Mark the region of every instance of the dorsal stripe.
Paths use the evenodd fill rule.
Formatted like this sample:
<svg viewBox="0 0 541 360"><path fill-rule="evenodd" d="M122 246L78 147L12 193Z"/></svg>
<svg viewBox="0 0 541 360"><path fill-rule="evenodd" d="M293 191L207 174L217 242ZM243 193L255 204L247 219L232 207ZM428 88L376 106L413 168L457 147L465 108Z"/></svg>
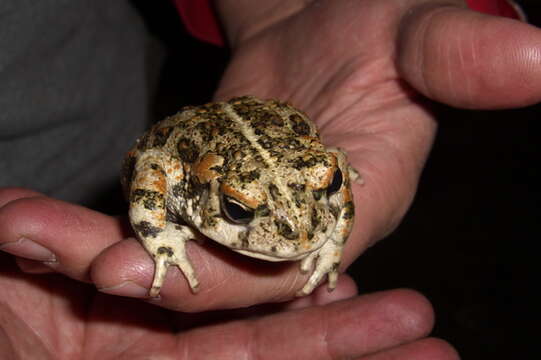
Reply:
<svg viewBox="0 0 541 360"><path fill-rule="evenodd" d="M276 165L269 152L258 143L259 136L255 134L253 129L246 120L239 116L232 106L228 103L224 103L223 108L225 112L238 126L242 135L246 138L251 145L261 156L265 164L272 172ZM290 190L284 182L282 178L275 176L273 182L277 187L282 195L286 196L287 199L290 204L294 203Z"/></svg>

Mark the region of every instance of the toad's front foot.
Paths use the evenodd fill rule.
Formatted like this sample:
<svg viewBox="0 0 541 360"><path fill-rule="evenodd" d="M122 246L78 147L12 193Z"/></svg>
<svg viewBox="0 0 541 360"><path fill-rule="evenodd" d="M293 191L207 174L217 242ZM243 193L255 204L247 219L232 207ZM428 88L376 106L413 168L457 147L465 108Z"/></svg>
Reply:
<svg viewBox="0 0 541 360"><path fill-rule="evenodd" d="M155 269L154 278L149 293L150 297L157 297L165 280L168 267L172 265L177 266L184 275L191 289L194 293L198 291L199 283L197 279L192 265L186 253L185 245L187 241L191 239L192 233L190 229L186 227L176 228L173 224L168 224L165 231L161 233L157 238L150 239L144 242L145 247L152 256L155 263Z"/></svg>
<svg viewBox="0 0 541 360"><path fill-rule="evenodd" d="M305 296L310 294L320 283L327 274L328 288L329 291L333 291L336 287L339 271L340 260L342 252L342 247L329 240L322 248L303 259L301 263L301 272L307 273L314 268L312 273L304 286L297 294L297 296ZM313 265L315 261L315 269Z"/></svg>

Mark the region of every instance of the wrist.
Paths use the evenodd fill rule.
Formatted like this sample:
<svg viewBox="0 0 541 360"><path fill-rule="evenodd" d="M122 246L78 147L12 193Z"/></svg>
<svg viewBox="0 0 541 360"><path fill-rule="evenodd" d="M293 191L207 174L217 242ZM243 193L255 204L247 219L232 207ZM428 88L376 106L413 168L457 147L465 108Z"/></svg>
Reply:
<svg viewBox="0 0 541 360"><path fill-rule="evenodd" d="M220 19L226 36L232 47L236 46L240 43L250 38L280 21L298 12L308 5L313 0L268 0L264 1L242 0L214 0L214 4L217 14Z"/></svg>

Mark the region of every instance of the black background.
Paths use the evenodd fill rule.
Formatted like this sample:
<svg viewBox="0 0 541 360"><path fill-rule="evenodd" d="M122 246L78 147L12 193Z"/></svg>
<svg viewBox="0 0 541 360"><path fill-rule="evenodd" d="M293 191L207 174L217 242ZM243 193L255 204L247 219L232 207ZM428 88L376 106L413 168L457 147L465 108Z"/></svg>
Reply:
<svg viewBox="0 0 541 360"><path fill-rule="evenodd" d="M539 213L537 207L540 196L537 173L539 136L533 126L539 116L540 105L523 109L502 111L467 111L441 107L439 114L439 130L436 142L423 175L415 202L401 225L394 233L361 256L349 271L355 278L362 293L401 287L413 288L426 295L434 305L437 318L433 334L450 342L457 348L463 359L537 359L533 352L539 332L536 326L537 302L534 295L539 274L536 264L540 261L536 246L539 239ZM203 103L209 100L228 58L228 50L202 43L188 36L175 10L168 1L146 2L134 1L145 17L151 31L164 51L165 59L154 111L156 120L176 112L182 105ZM541 25L541 7L538 0L522 1L531 23ZM362 212L362 203L357 208Z"/></svg>

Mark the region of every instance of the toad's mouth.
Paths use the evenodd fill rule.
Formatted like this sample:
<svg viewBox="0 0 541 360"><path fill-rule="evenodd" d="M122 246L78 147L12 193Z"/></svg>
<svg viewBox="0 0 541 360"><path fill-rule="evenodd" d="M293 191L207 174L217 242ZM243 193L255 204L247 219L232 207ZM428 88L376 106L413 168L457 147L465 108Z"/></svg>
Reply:
<svg viewBox="0 0 541 360"><path fill-rule="evenodd" d="M261 241L260 237L264 237L266 233L257 232L262 227L255 228L256 232L252 233L248 230L245 234L245 240L241 242L242 246L237 246L240 244L235 240L235 246L229 246L230 249L240 254L254 258L275 262L300 260L315 252L319 251L322 246L331 239L333 228L329 226L325 233L317 232L313 236L309 237L306 231L302 230L299 237L295 239L297 241L290 241L283 239L265 242Z"/></svg>
<svg viewBox="0 0 541 360"><path fill-rule="evenodd" d="M274 255L266 253L249 250L243 249L231 249L236 252L251 257L268 261L278 262L283 261L292 261L301 259L307 256L313 252L319 250L316 248L299 254L295 254L289 257L285 256Z"/></svg>

